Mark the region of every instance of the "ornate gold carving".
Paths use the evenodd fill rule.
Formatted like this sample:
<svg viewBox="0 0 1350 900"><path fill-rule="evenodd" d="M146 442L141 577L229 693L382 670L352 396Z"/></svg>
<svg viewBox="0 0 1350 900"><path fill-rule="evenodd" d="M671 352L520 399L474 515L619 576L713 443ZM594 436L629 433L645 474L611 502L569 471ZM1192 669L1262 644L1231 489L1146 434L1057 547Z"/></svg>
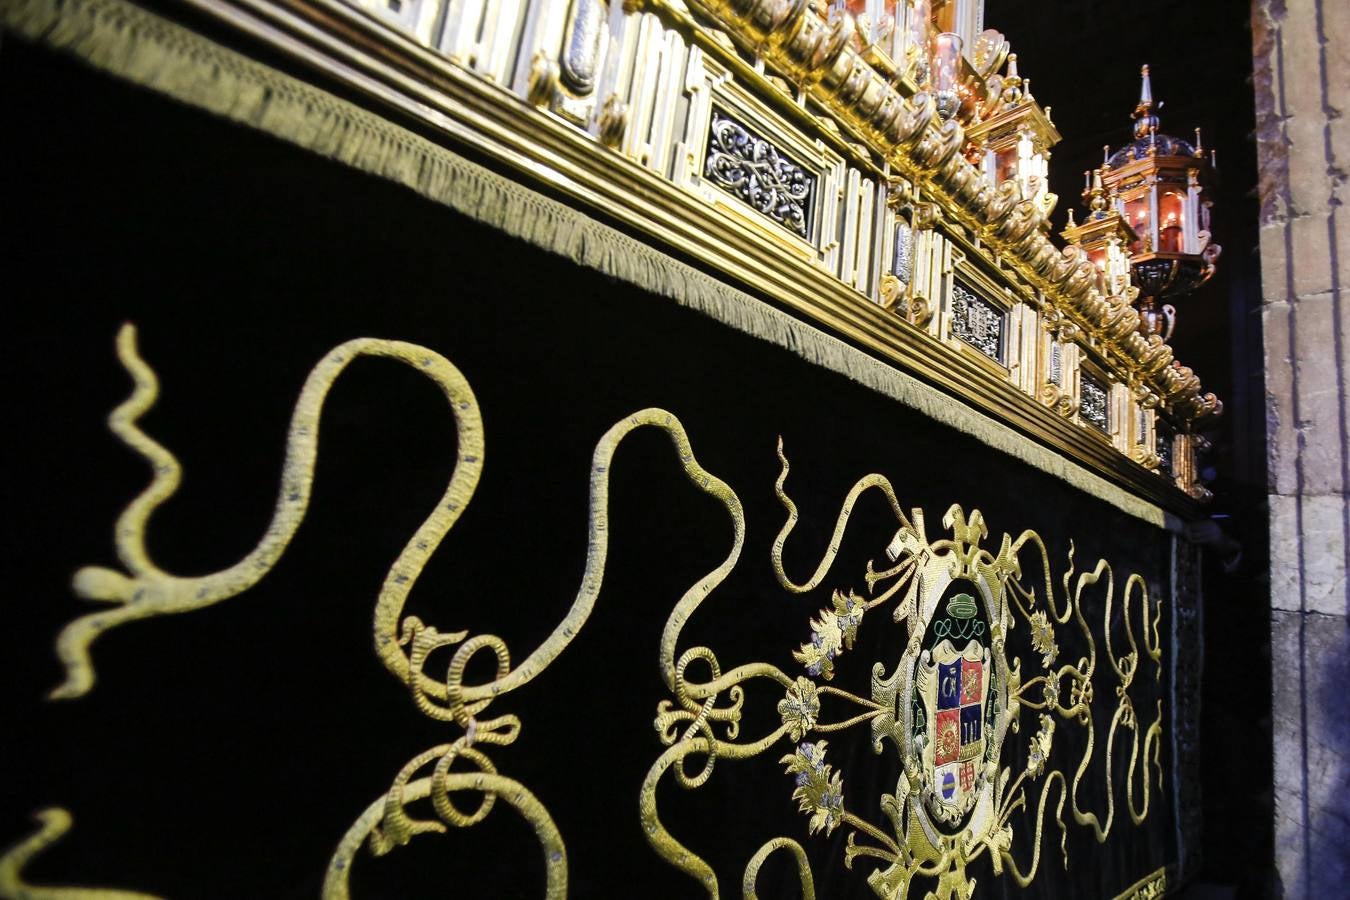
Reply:
<svg viewBox="0 0 1350 900"><path fill-rule="evenodd" d="M1042 402L1062 416L1071 417L1078 411L1079 405L1077 399L1053 383L1047 383L1041 386L1040 398Z"/></svg>
<svg viewBox="0 0 1350 900"><path fill-rule="evenodd" d="M532 58L528 76L526 99L532 106L545 107L551 103L558 89L560 75L558 63L546 51L538 50Z"/></svg>
<svg viewBox="0 0 1350 900"><path fill-rule="evenodd" d="M611 148L618 148L622 143L628 127L629 118L627 105L618 94L610 94L603 105L599 119L599 138L604 145Z"/></svg>
<svg viewBox="0 0 1350 900"><path fill-rule="evenodd" d="M908 299L908 312L910 321L916 326L925 327L931 320L935 310L927 298L920 294L916 293Z"/></svg>
<svg viewBox="0 0 1350 900"><path fill-rule="evenodd" d="M1021 195L1021 186L1011 180L991 190L960 151L967 141L958 120L939 121L932 96L923 92L907 98L850 41L854 29L850 16L840 15L827 22L806 4L777 0L697 0L692 4L711 17L742 46L804 86L836 116L868 141L915 190L933 198L956 223L982 242L1057 309L1081 327L1128 379L1140 373L1176 415L1187 422L1218 413L1222 407L1189 373L1150 364L1148 343L1137 333L1138 316L1122 298L1105 298L1096 290L1096 266L1073 247L1059 249L1046 237L1046 209ZM672 5L671 0L648 0L648 4L662 9Z"/></svg>
<svg viewBox="0 0 1350 900"><path fill-rule="evenodd" d="M1156 469L1160 463L1160 459L1156 452L1143 445L1136 445L1131 448L1130 455L1131 459L1148 469Z"/></svg>
<svg viewBox="0 0 1350 900"><path fill-rule="evenodd" d="M48 808L35 813L40 826L36 833L10 847L0 855L0 900L159 900L154 896L130 891L77 887L55 887L31 885L22 879L22 870L32 859L67 833L74 824L70 813L60 808Z"/></svg>

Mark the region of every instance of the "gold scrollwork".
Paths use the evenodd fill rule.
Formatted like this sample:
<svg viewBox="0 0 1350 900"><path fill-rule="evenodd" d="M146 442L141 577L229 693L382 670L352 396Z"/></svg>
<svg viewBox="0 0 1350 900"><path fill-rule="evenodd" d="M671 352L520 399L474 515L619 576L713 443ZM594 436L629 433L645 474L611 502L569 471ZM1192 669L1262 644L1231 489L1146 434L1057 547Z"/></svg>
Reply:
<svg viewBox="0 0 1350 900"><path fill-rule="evenodd" d="M670 697L659 702L654 724L664 749L640 787L639 812L647 840L662 858L718 895L716 873L661 824L655 789L667 772L689 791L705 785L719 760L748 760L787 740L792 749L782 757L811 833L848 828L845 863L868 857L885 864L867 877L878 896L904 899L915 879L936 879L935 897L968 899L975 888L966 867L987 850L996 876L1007 870L1024 887L1036 876L1050 799L1067 865L1064 808L1104 843L1116 817L1112 758L1120 728L1132 733L1126 807L1135 825L1149 814L1151 761L1161 783L1162 704L1144 734L1129 692L1141 661L1131 607L1140 609L1143 648L1161 678L1160 608L1137 573L1126 578L1122 599L1126 651L1118 655L1112 637L1115 578L1105 559L1075 577L1071 544L1068 569L1056 587L1046 547L1035 531L1003 536L996 554L980 546L989 534L982 513L952 505L942 520L951 537L929 539L921 508L905 513L887 477L863 476L846 495L824 555L805 581L795 582L784 569L783 549L799 518L784 488L790 467L780 441L776 493L787 514L770 554L781 587L797 595L821 586L834 564L854 506L867 490L881 492L897 521L885 569L867 565L865 594L839 589L809 625L813 636L791 655L806 671L794 676L767 662L744 662L726 671L710 646L679 647L684 626L740 560L746 528L743 506L732 488L698 464L684 427L672 413L652 407L618 422L601 437L592 456L586 564L573 604L549 636L516 667L503 638L439 630L402 610L428 560L472 499L484 461L483 427L474 395L463 375L444 357L415 344L366 338L347 342L324 356L307 378L292 415L274 520L252 553L227 570L196 578L175 577L154 566L144 547L149 516L177 489L179 462L136 425L158 393L154 373L138 355L132 326L118 335L118 355L135 382L133 393L109 418L112 431L151 463L155 477L118 519L114 540L127 574L93 566L76 573L76 593L119 606L75 620L56 643L68 677L53 697L79 696L95 683L88 647L105 630L140 618L201 608L248 590L276 564L304 516L311 493L322 403L337 376L360 355L396 359L435 380L451 407L459 433L456 461L445 493L390 567L376 602L373 629L376 653L425 716L457 726L460 736L414 756L346 832L329 863L323 888L326 900L347 900L349 873L361 845L380 856L422 834L476 825L501 799L530 823L544 852L547 896L563 897L568 884L564 839L541 801L524 785L497 771L487 749L516 742L522 723L514 714L485 717L490 704L540 675L580 632L598 597L607 558L609 473L617 447L630 432L648 426L666 431L687 480L722 504L729 518L731 543L725 558L684 593L664 623L658 665ZM904 766L895 793L876 798L887 827L875 825L845 805L845 773L828 762L825 735L867 723L875 752L892 743ZM895 598L894 621L905 623L910 637L890 676L884 663L874 666L870 699L825 684L852 645L867 613ZM1115 708L1105 741L1106 810L1102 816L1080 807L1077 790L1093 762L1096 738L1092 712L1099 649L1084 612L1087 592L1103 593L1103 654L1114 677ZM0 896L78 900L78 889L32 889L19 879L22 865L71 827L68 813L48 809L40 832L0 856ZM778 727L763 735L739 739L747 681L772 680L781 690ZM749 858L741 882L751 898L767 857L785 850L795 861L803 896L814 897L814 879L802 845L783 835L769 840ZM1050 764L1057 719L1085 728L1085 750L1071 780ZM1013 857L1012 815L1028 807L1027 788L1042 778L1030 859L1024 866ZM1023 708L1038 715L1022 772L1000 764L1005 735L1018 732ZM961 736L946 731L937 675L962 673ZM1021 621L1027 628L1040 673L1024 679L1021 658L1007 659L1006 636ZM1056 628L1079 629L1088 652L1074 664L1060 664ZM464 683L470 660L482 652L496 659L496 676L482 684ZM444 679L427 674L430 659L449 652ZM826 722L825 700L849 705L850 712ZM1042 582L1023 582L1024 557L1037 564ZM95 890L86 896L122 900L145 896ZM478 806L465 812L452 797L475 794ZM433 819L411 809L429 800ZM450 771L458 760L474 771Z"/></svg>
<svg viewBox="0 0 1350 900"><path fill-rule="evenodd" d="M22 870L32 859L67 833L73 825L71 814L63 808L46 808L34 814L41 826L37 832L15 844L0 854L0 900L160 900L154 896L136 892L97 888L40 886L28 884L22 877Z"/></svg>
<svg viewBox="0 0 1350 900"><path fill-rule="evenodd" d="M666 861L697 880L714 898L720 891L712 868L663 826L656 803L656 786L669 770L685 790L703 786L719 760L749 760L785 740L796 746L780 760L796 781L792 795L808 818L808 833L846 828L845 865L867 857L881 863L867 879L880 898L906 898L918 878L937 881L929 897L969 899L976 885L966 868L988 850L995 876L1006 870L1022 887L1032 882L1039 868L1048 806L1061 833L1060 850L1067 866L1065 807L1103 843L1114 824L1113 756L1120 728L1132 732L1126 794L1131 820L1139 825L1149 813L1149 761L1161 781L1161 701L1140 746L1140 724L1129 692L1141 659L1131 608L1140 607L1144 651L1161 672L1160 603L1150 604L1142 577L1132 573L1124 584L1122 617L1128 651L1118 654L1111 635L1115 576L1105 560L1075 578L1072 547L1060 586L1054 584L1048 552L1036 532L1002 536L997 554L980 547L988 532L981 512L952 505L942 520L952 537L929 540L921 508L906 515L888 479L874 473L859 480L845 497L823 556L805 581L796 581L784 570L783 549L798 520L798 509L784 489L789 467L780 442L781 473L775 487L787 518L772 546L771 561L780 585L798 595L820 587L832 567L855 505L866 491L880 491L896 517L897 529L887 548L890 568L866 567L866 596L838 588L810 625L812 638L791 654L807 673L795 677L764 661L743 663L725 674L714 650L698 645L681 654L670 699L659 703L655 723L665 749L643 783L640 806L648 841ZM895 792L876 799L887 826L875 826L846 803L846 774L828 761L828 742L811 738L869 723L875 752L893 742L905 766ZM892 675L885 664L874 665L870 700L825 684L850 649L868 612L898 596L892 618L908 625L909 641ZM1085 613L1091 591L1103 593L1104 655L1114 676L1115 709L1105 742L1107 808L1103 817L1080 806L1077 790L1096 757L1092 710L1098 650ZM940 663L970 673L959 742L922 717L923 703L932 703ZM744 700L743 684L753 678L769 678L781 685L780 728L754 739L738 740ZM786 849L797 864L802 892L812 896L815 883L803 849L793 839L777 836L752 855L742 880L745 894L753 897L758 871L770 853ZM1086 729L1086 747L1071 780L1051 762L1057 718ZM1021 863L1013 854L1012 815L1028 808L1028 786L1041 779L1030 859ZM1018 732L1023 708L1038 715L1022 772L1000 764L1004 735ZM1021 658L1006 659L1006 634L1020 622L1026 627L1040 672L1024 680ZM1056 628L1073 625L1081 632L1089 650L1076 664L1060 664ZM826 723L821 713L824 698L834 697L855 707L854 715ZM1023 581L1024 557L1037 563L1043 583ZM937 783L936 775L960 765L962 781ZM697 663L705 680L693 681L685 671ZM721 581L700 581L702 598ZM686 761L702 763L692 773Z"/></svg>
<svg viewBox="0 0 1350 900"><path fill-rule="evenodd" d="M125 325L117 337L118 356L135 383L131 397L109 417L112 432L151 463L155 478L118 518L114 541L128 574L93 566L77 572L75 591L85 598L120 604L110 612L93 613L69 624L56 641L68 677L53 698L78 697L91 689L96 679L88 648L102 632L138 618L200 609L248 590L276 564L302 521L311 494L322 403L336 378L358 356L376 356L398 360L432 379L442 390L457 421L457 460L446 491L388 571L376 603L373 632L376 652L388 670L407 686L417 708L428 717L460 726L461 737L417 755L398 773L389 791L370 805L345 834L328 866L324 898L345 900L354 856L364 842L377 856L409 842L416 835L475 825L503 798L533 826L545 855L548 897L565 897L567 882L566 852L561 836L543 804L523 785L497 772L485 749L515 742L522 724L514 714L483 718L491 702L536 678L574 639L588 619L603 581L608 541L608 475L617 446L631 431L648 425L666 431L688 480L723 502L731 518L734 545L725 562L689 591L676 607L662 639L662 669L669 688L682 684L691 658L673 660L681 625L738 558L745 533L741 504L729 487L698 464L683 426L673 414L656 408L642 410L613 426L598 442L591 463L587 562L574 602L554 631L515 668L505 642L497 636L440 631L414 616L401 617L405 601L432 554L464 511L475 492L484 458L483 429L477 403L465 377L444 357L416 344L366 338L348 341L327 354L309 374L291 417L281 484L272 522L254 550L230 569L197 578L174 577L155 566L145 551L145 531L152 512L177 490L181 469L173 455L138 428L137 421L157 399L157 377L137 352L134 327ZM69 816L55 810L46 830L0 859L0 872L16 873L28 858L69 828ZM496 677L483 684L463 683L470 658L489 652L497 661ZM430 656L454 648L443 681L425 674ZM452 803L451 795L463 792L480 794L479 806L468 814ZM436 819L415 819L408 806L429 799ZM470 763L478 771L450 772L456 759ZM707 710L702 718L726 718L727 711ZM682 720L686 711L672 713L671 722Z"/></svg>
<svg viewBox="0 0 1350 900"><path fill-rule="evenodd" d="M1114 900L1156 900L1165 896L1167 892L1167 885L1166 868L1154 872L1137 882L1128 889L1117 896Z"/></svg>

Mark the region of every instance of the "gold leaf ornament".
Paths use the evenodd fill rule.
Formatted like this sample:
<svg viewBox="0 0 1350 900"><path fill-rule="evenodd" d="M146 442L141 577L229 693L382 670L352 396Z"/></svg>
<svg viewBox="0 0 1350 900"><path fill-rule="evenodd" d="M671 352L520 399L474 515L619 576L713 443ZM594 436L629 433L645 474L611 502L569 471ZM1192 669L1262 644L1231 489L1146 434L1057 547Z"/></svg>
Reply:
<svg viewBox="0 0 1350 900"><path fill-rule="evenodd" d="M828 835L843 821L844 813L841 773L834 771L825 760L827 741L822 741L815 743L802 743L796 751L783 757L780 762L786 765L786 772L796 776L796 785L791 798L798 800L800 812L811 814L807 830L812 834L822 830Z"/></svg>
<svg viewBox="0 0 1350 900"><path fill-rule="evenodd" d="M833 609L821 609L819 618L811 620L812 640L793 652L794 659L806 666L809 675L817 675L829 680L833 677L834 659L853 646L865 609L864 601L851 591L846 593L836 590L832 596Z"/></svg>

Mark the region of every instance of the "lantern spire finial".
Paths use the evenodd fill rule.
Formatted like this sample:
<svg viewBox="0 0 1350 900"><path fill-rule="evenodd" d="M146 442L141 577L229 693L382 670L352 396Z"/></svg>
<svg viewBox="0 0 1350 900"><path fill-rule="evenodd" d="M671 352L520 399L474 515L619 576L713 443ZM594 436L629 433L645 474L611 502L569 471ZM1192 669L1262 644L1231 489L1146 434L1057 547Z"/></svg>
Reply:
<svg viewBox="0 0 1350 900"><path fill-rule="evenodd" d="M1134 132L1135 138L1141 140L1156 132L1159 125L1159 118L1153 114L1154 103L1151 85L1150 68L1146 63L1141 69L1141 83L1140 98L1133 115L1135 121Z"/></svg>

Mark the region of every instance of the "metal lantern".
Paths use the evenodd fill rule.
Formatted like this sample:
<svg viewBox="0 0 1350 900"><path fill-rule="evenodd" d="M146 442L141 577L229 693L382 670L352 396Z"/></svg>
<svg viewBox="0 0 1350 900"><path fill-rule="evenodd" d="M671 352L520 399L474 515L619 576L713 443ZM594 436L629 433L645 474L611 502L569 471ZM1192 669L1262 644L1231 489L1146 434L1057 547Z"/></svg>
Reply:
<svg viewBox="0 0 1350 900"><path fill-rule="evenodd" d="M1134 234L1128 249L1143 333L1170 337L1175 318L1172 307L1158 304L1165 300L1174 300L1196 289L1212 276L1221 248L1210 241L1210 201L1204 189L1214 170L1202 147L1198 128L1194 144L1159 132L1148 66L1142 68L1141 94L1134 113L1134 141L1113 152L1107 147L1100 178L1114 208Z"/></svg>

